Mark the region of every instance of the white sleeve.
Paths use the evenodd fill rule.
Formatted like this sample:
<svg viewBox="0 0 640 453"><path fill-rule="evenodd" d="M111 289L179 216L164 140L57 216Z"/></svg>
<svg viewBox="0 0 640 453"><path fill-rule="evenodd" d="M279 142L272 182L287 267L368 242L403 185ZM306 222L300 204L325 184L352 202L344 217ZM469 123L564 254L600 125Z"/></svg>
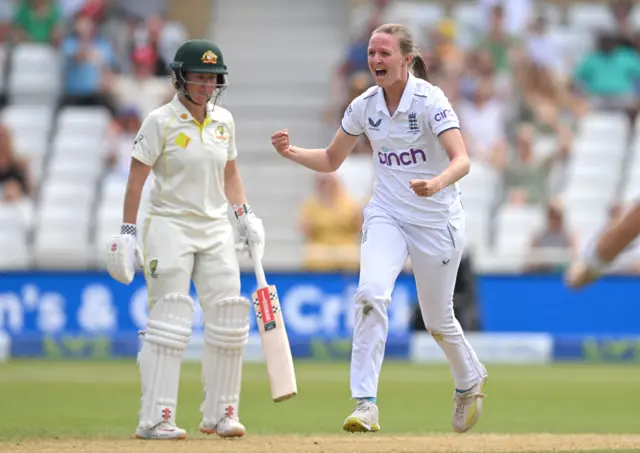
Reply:
<svg viewBox="0 0 640 453"><path fill-rule="evenodd" d="M344 132L352 136L358 136L364 133L364 125L363 116L364 102L359 98L355 98L345 111L341 124L341 126Z"/></svg>
<svg viewBox="0 0 640 453"><path fill-rule="evenodd" d="M227 160L232 161L236 159L238 154L236 145L235 134L235 122L232 115L230 113L228 124L230 130L229 147L227 153Z"/></svg>
<svg viewBox="0 0 640 453"><path fill-rule="evenodd" d="M160 125L156 116L150 114L143 122L134 142L132 157L146 165L152 167L163 151L164 144L164 140Z"/></svg>
<svg viewBox="0 0 640 453"><path fill-rule="evenodd" d="M431 95L428 99L430 100L427 112L428 124L434 135L438 136L443 132L449 129L456 128L460 129L459 120L448 99L444 93L440 88L434 87Z"/></svg>

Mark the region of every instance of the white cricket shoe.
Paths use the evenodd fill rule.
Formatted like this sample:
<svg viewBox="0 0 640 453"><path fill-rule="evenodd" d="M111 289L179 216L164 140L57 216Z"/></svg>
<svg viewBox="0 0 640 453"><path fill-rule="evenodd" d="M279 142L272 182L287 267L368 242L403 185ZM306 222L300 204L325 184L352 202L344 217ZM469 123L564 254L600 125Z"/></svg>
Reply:
<svg viewBox="0 0 640 453"><path fill-rule="evenodd" d="M346 431L354 433L357 432L376 432L380 430L379 421L379 413L377 405L370 401L362 399L357 403L355 411L344 421L343 428Z"/></svg>
<svg viewBox="0 0 640 453"><path fill-rule="evenodd" d="M186 431L177 427L176 425L170 422L164 421L150 428L144 428L138 427L135 436L140 439L151 440L181 440L186 438Z"/></svg>
<svg viewBox="0 0 640 453"><path fill-rule="evenodd" d="M482 401L486 396L481 392L486 380L486 375L481 380L477 382L468 390L461 392L454 389L454 401L452 425L454 431L460 433L465 433L475 426L479 419L482 413Z"/></svg>
<svg viewBox="0 0 640 453"><path fill-rule="evenodd" d="M225 438L240 437L244 436L246 432L245 426L239 422L239 420L233 417L226 416L216 424L210 423L212 422L203 421L200 426L200 432L207 434L216 434L221 437Z"/></svg>

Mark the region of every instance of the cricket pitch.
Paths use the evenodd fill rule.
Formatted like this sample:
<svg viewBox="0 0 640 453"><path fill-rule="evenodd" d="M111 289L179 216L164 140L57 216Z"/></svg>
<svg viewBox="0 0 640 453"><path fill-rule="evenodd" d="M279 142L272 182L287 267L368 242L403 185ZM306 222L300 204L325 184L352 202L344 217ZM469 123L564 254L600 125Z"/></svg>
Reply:
<svg viewBox="0 0 640 453"><path fill-rule="evenodd" d="M429 453L458 452L559 452L578 451L601 452L627 452L640 451L640 435L556 434L487 434L455 435L449 434L425 436L385 436L366 434L345 434L326 436L269 435L248 436L241 439L226 440L215 437L195 437L181 441L143 441L135 439L94 438L90 439L35 439L0 443L0 450L4 452L27 452L56 453L68 452L115 453L141 453L145 452L162 453L232 453L278 452L295 453L341 453L345 452L362 453L420 452Z"/></svg>

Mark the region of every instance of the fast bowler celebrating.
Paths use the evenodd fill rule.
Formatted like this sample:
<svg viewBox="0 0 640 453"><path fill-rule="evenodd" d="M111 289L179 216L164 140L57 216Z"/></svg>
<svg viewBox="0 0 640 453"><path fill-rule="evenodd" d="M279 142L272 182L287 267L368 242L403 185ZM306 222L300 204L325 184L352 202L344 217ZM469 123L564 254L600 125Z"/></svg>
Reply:
<svg viewBox="0 0 640 453"><path fill-rule="evenodd" d="M187 433L175 425L181 359L190 338L194 313L194 302L189 296L190 284L193 279L203 312L205 342L202 357L202 375L205 393L200 431L226 437L244 436L245 430L238 417L243 353L248 341L250 302L240 296L240 276L233 227L228 218L228 202L232 204L237 221L236 228L244 246L251 246L261 260L264 249L264 231L261 223L248 206L242 181L236 166L235 124L231 113L215 103L225 87L227 71L220 48L214 43L204 40L190 40L179 48L171 65L173 85L177 92L172 101L151 112L145 120L135 141L125 199L121 234L110 241L107 252L107 264L110 276L127 285L133 280L137 240L136 221L142 189L150 170L154 173L155 179L150 198L149 211L142 234L142 257L149 301L149 319L138 361L142 384L142 398L136 437L144 439L182 439Z"/></svg>
<svg viewBox="0 0 640 453"><path fill-rule="evenodd" d="M455 319L452 300L456 276L465 242L465 219L456 182L470 171L470 165L456 115L442 90L428 82L426 65L416 48L409 30L404 25L386 24L373 31L368 48L368 64L377 84L354 100L344 114L341 127L327 149L305 149L290 145L288 130L278 131L272 137L272 144L282 156L318 172L332 172L338 169L353 148L360 134L366 133L374 150L375 181L372 198L364 210L364 217L359 284L355 298L356 307L350 382L352 397L358 401L355 410L344 422L343 429L352 432L378 431L380 427L376 399L388 328L387 310L396 279L410 256L417 285L420 306L426 327L447 357L455 385L452 425L455 432L466 432L476 424L481 414L484 382L487 376L486 370L465 338L459 322Z"/></svg>

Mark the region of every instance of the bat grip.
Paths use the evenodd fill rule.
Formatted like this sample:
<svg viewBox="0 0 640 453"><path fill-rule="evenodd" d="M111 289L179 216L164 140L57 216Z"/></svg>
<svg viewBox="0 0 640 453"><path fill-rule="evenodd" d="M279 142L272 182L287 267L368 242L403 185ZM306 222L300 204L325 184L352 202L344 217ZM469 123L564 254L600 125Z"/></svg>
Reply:
<svg viewBox="0 0 640 453"><path fill-rule="evenodd" d="M251 245L250 247L252 259L253 259L254 269L256 277L257 283L257 287L260 288L267 287L268 285L266 279L266 277L261 260L256 258L258 255L256 251L255 246Z"/></svg>

